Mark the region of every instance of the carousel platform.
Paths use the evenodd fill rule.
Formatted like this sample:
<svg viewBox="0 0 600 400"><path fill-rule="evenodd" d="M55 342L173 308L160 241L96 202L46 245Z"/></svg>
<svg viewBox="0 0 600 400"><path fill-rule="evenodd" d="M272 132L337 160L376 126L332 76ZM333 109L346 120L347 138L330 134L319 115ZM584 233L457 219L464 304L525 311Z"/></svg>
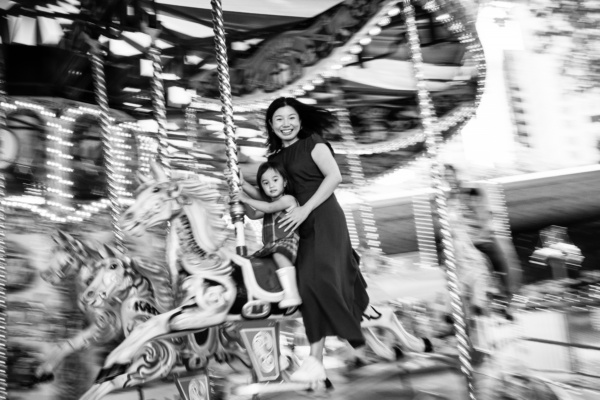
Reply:
<svg viewBox="0 0 600 400"><path fill-rule="evenodd" d="M313 398L326 398L334 400L349 400L371 398L381 400L391 399L448 400L462 400L468 398L463 376L454 357L435 356L433 357L409 357L399 362L374 364L350 371L346 367L328 368L328 374L334 386L333 390L312 392L306 391L291 391L272 393L263 393L256 397L264 400L277 399L291 400ZM534 381L521 381L508 383L514 387L513 392L522 391L520 398L515 392L514 399L590 400L599 398L600 391L593 388L600 388L600 378L589 378L584 382L580 376L580 384L574 384L572 375L564 373L536 374ZM121 390L108 395L105 399L116 400L142 399L147 400L192 400L182 396L174 382L165 381L148 385L138 390ZM218 372L214 371L217 383L210 399L239 400L252 398L252 396L231 394L230 390L231 386L249 382L250 374L241 374L219 368ZM479 399L495 399L498 386L508 384L490 373L490 364L484 363L476 367L474 376L479 388ZM536 389L537 397L531 397ZM222 379L225 372L228 379ZM571 384L562 383L566 381Z"/></svg>

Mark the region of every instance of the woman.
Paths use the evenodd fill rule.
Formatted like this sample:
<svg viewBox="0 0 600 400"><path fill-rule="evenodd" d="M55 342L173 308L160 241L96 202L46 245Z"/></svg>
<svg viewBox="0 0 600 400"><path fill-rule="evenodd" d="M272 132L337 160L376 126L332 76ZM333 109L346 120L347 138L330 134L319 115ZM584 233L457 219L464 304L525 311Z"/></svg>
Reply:
<svg viewBox="0 0 600 400"><path fill-rule="evenodd" d="M323 133L336 124L336 118L328 111L304 104L293 98L278 98L271 103L266 114L266 124L268 135L268 160L282 164L288 173L299 206L292 209L281 220L281 227L288 232L298 229L300 240L296 265L298 273L298 284L302 301L301 311L310 347L310 355L292 377L294 381L321 382L326 380L323 358L324 341L327 336L337 336L346 340L355 348L365 344L360 325L362 314L369 302L365 281L360 272L357 254L353 251L343 211L333 193L343 179L334 157L332 148L322 137ZM261 198L257 189L244 182L244 189L250 197Z"/></svg>

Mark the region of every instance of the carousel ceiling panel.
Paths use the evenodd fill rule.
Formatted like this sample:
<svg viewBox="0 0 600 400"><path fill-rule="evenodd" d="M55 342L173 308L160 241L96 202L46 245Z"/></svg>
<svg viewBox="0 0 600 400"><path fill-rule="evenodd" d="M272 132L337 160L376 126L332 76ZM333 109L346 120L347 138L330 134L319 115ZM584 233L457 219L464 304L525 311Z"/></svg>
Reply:
<svg viewBox="0 0 600 400"><path fill-rule="evenodd" d="M259 144L265 139L261 133L260 110L252 117L239 111L275 96L293 94L320 105L333 108L345 104L349 110L359 153L367 164L380 156L386 160L366 169L376 175L381 169L399 167L421 151L423 138L416 106L416 86L407 36L407 29L402 12L389 12L396 2L387 0L361 1L309 0L300 2L281 0L228 0L223 2L232 92L237 115L244 115L250 122L235 121L245 132L244 140ZM83 1L20 0L4 7L3 43L6 51L8 90L11 95L54 96L94 103L93 88L87 54L89 48L82 34L100 38L103 48L110 106L146 120L152 109L150 79L145 52L151 39L142 31L141 22L157 19L162 27L157 42L162 51L163 76L170 120L181 119L186 101L174 97L189 98L192 91L196 94L193 103L199 119L219 121L221 117L205 108L220 108L210 2L193 0ZM447 16L450 10L465 26L472 27L471 21L461 20L466 14L461 1L439 0L442 9L431 15L415 2L417 30L421 46L427 88L431 91L437 114L449 136L458 123L465 122L469 110L480 90L477 61L459 34L451 32ZM196 133L200 140L220 138L220 132L200 123ZM346 154L340 133L330 136L339 154ZM331 69L338 64L342 69Z"/></svg>
<svg viewBox="0 0 600 400"><path fill-rule="evenodd" d="M238 0L236 1L223 1L223 8L225 28L228 31L244 32L287 24L298 22L315 16L342 2L338 0L303 0L300 7L299 2L271 0ZM158 12L172 17L196 22L210 28L210 32L201 32L202 36L192 33L191 36L198 37L212 36L212 13L210 1L192 0L160 0L155 3ZM179 30L175 25L173 30Z"/></svg>

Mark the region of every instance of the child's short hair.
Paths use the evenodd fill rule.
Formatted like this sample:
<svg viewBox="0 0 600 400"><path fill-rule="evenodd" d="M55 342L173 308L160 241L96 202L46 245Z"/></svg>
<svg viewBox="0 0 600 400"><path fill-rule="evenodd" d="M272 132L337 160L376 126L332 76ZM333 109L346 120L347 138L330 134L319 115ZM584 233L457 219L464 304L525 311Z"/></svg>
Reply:
<svg viewBox="0 0 600 400"><path fill-rule="evenodd" d="M261 179L265 172L271 169L275 171L279 172L282 177L288 184L284 187L284 193L289 194L293 192L291 186L292 184L285 169L281 163L270 161L268 161L261 164L258 168L256 179L260 193L265 197L270 198L264 191L261 184Z"/></svg>

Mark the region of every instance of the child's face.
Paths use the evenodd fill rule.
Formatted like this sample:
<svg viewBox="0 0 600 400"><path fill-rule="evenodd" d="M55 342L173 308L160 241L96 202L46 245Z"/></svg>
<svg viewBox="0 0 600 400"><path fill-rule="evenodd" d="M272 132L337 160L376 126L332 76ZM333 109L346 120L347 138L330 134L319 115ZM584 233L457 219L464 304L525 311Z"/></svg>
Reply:
<svg viewBox="0 0 600 400"><path fill-rule="evenodd" d="M262 188L265 194L271 198L277 198L283 195L286 183L286 182L282 176L278 171L271 169L267 169L262 176L260 182Z"/></svg>

